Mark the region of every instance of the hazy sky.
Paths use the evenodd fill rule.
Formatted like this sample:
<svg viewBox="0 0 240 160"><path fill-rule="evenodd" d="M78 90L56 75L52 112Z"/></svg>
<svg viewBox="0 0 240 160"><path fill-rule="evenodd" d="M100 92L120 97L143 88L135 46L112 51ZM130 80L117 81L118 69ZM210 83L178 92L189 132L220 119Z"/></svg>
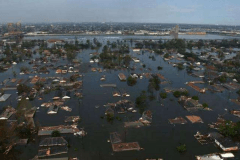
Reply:
<svg viewBox="0 0 240 160"><path fill-rule="evenodd" d="M240 25L240 0L0 0L0 22L15 22L19 21L23 22L111 22L142 22L165 23L186 23L209 24L217 24Z"/></svg>

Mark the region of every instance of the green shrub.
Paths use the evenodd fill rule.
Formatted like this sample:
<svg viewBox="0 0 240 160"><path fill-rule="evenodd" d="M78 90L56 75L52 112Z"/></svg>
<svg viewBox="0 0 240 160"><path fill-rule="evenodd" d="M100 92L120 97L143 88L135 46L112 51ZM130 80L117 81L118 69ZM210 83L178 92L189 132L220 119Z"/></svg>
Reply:
<svg viewBox="0 0 240 160"><path fill-rule="evenodd" d="M199 100L198 96L193 96L192 99L195 100Z"/></svg>
<svg viewBox="0 0 240 160"><path fill-rule="evenodd" d="M208 104L206 103L201 104L203 105L203 108L208 108Z"/></svg>
<svg viewBox="0 0 240 160"><path fill-rule="evenodd" d="M177 147L177 151L181 153L186 151L186 146L187 145L183 144Z"/></svg>
<svg viewBox="0 0 240 160"><path fill-rule="evenodd" d="M160 92L160 96L162 99L166 99L167 97L167 93L166 92L162 92L161 94Z"/></svg>

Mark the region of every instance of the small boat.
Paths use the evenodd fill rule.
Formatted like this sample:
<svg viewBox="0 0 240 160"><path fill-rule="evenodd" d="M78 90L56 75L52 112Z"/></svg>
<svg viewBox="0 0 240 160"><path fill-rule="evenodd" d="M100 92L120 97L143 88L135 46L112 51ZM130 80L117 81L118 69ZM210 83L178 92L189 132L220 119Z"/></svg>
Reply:
<svg viewBox="0 0 240 160"><path fill-rule="evenodd" d="M94 63L94 61L92 60L88 61L91 63Z"/></svg>

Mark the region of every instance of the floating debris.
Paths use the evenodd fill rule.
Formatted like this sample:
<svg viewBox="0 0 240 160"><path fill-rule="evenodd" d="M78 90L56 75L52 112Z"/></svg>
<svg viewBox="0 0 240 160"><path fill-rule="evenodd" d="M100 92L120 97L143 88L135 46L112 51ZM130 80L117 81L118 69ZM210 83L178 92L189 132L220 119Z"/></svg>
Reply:
<svg viewBox="0 0 240 160"><path fill-rule="evenodd" d="M76 122L80 121L80 117L78 116L68 116L66 117L64 122L67 122L65 123L70 122Z"/></svg>

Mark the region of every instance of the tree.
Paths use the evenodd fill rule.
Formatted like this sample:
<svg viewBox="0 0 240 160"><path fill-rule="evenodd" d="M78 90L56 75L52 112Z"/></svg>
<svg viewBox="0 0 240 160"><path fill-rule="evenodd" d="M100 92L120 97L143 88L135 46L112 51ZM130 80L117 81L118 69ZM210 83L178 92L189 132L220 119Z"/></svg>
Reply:
<svg viewBox="0 0 240 160"><path fill-rule="evenodd" d="M169 53L166 53L164 56L164 58L169 58L170 57Z"/></svg>
<svg viewBox="0 0 240 160"><path fill-rule="evenodd" d="M130 76L127 78L127 83L129 86L133 86L137 83L137 79Z"/></svg>
<svg viewBox="0 0 240 160"><path fill-rule="evenodd" d="M187 70L186 68L187 72L190 72L191 73L194 67L193 65L191 65L187 66Z"/></svg>
<svg viewBox="0 0 240 160"><path fill-rule="evenodd" d="M187 149L186 150L186 146L187 145L183 144L177 147L177 151L181 153L185 152Z"/></svg>
<svg viewBox="0 0 240 160"><path fill-rule="evenodd" d="M173 95L177 98L179 98L181 96L181 92L180 91L177 91L173 92Z"/></svg>
<svg viewBox="0 0 240 160"><path fill-rule="evenodd" d="M142 91L138 97L136 98L135 103L137 108L139 108L139 112L142 114L144 111L146 107L147 102L147 98L146 91Z"/></svg>
<svg viewBox="0 0 240 160"><path fill-rule="evenodd" d="M51 136L54 137L60 137L61 135L59 131L57 130L53 131L52 130Z"/></svg>
<svg viewBox="0 0 240 160"><path fill-rule="evenodd" d="M16 72L16 71L13 71L13 75L15 79L17 75Z"/></svg>
<svg viewBox="0 0 240 160"><path fill-rule="evenodd" d="M162 70L164 68L160 66L157 67L158 70Z"/></svg>
<svg viewBox="0 0 240 160"><path fill-rule="evenodd" d="M29 70L29 68L25 66L22 66L20 69L21 72L28 72Z"/></svg>
<svg viewBox="0 0 240 160"><path fill-rule="evenodd" d="M160 89L160 85L159 85L161 81L160 80L157 75L152 75L152 78L150 78L149 83L150 86L151 84L153 88L157 91Z"/></svg>
<svg viewBox="0 0 240 160"><path fill-rule="evenodd" d="M235 124L231 121L227 120L224 124L220 125L219 130L220 133L227 137L236 137L234 136L238 135L238 131L240 128L239 123L236 124L238 125Z"/></svg>
<svg viewBox="0 0 240 160"><path fill-rule="evenodd" d="M166 99L167 97L167 93L166 92L162 92L161 91L160 96L162 99Z"/></svg>
<svg viewBox="0 0 240 160"><path fill-rule="evenodd" d="M184 68L183 64L179 63L177 66L177 67L179 70L183 70Z"/></svg>
<svg viewBox="0 0 240 160"><path fill-rule="evenodd" d="M236 93L240 96L240 88Z"/></svg>
<svg viewBox="0 0 240 160"><path fill-rule="evenodd" d="M67 52L67 59L70 61L74 59L75 59L75 58L77 54L73 52Z"/></svg>
<svg viewBox="0 0 240 160"><path fill-rule="evenodd" d="M193 96L192 99L195 100L199 100L198 96Z"/></svg>
<svg viewBox="0 0 240 160"><path fill-rule="evenodd" d="M206 103L204 103L202 104L203 108L208 108L208 104Z"/></svg>
<svg viewBox="0 0 240 160"><path fill-rule="evenodd" d="M130 64L131 60L132 60L130 55L127 55L123 58L124 62L123 63L128 67Z"/></svg>
<svg viewBox="0 0 240 160"><path fill-rule="evenodd" d="M45 85L41 82L37 82L36 84L35 82L35 87L37 91L41 91L39 90Z"/></svg>
<svg viewBox="0 0 240 160"><path fill-rule="evenodd" d="M28 86L24 84L20 84L17 86L17 90L19 95L25 92L25 93L29 93L31 90L32 89Z"/></svg>
<svg viewBox="0 0 240 160"><path fill-rule="evenodd" d="M218 76L218 81L222 83L225 83L227 80L227 76L228 75L225 74L221 75L219 78Z"/></svg>
<svg viewBox="0 0 240 160"><path fill-rule="evenodd" d="M107 115L107 121L109 122L113 122L114 118L114 114L108 113L107 113L106 117Z"/></svg>

